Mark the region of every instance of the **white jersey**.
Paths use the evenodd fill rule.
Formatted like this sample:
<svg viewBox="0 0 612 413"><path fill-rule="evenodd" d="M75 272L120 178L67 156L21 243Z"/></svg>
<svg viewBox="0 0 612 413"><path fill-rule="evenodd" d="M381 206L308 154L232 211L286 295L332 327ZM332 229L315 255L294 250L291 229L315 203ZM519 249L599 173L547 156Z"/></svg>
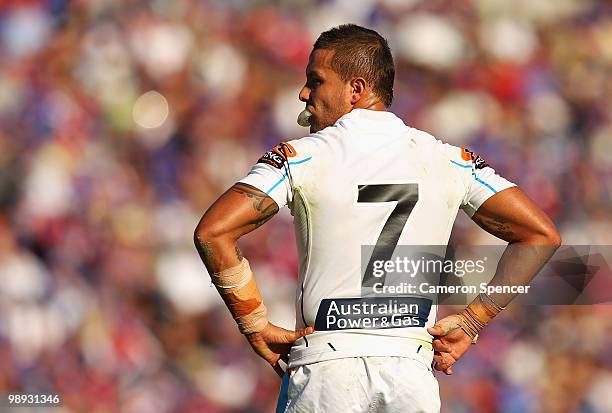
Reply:
<svg viewBox="0 0 612 413"><path fill-rule="evenodd" d="M471 216L491 195L514 185L498 175L478 156L467 150L443 143L427 133L407 126L391 112L356 109L340 118L334 125L304 138L281 144L266 153L242 181L266 193L281 207L288 205L293 213L299 260L299 274L296 301L296 327L315 326L315 333L297 341L290 354L290 367L338 358L362 356L414 356L414 347L405 343L422 342L430 360L432 338L425 328L435 325L437 304L417 293L366 297L364 292L376 279L369 278L367 268L373 256L371 246L422 245L446 246L459 208Z"/></svg>

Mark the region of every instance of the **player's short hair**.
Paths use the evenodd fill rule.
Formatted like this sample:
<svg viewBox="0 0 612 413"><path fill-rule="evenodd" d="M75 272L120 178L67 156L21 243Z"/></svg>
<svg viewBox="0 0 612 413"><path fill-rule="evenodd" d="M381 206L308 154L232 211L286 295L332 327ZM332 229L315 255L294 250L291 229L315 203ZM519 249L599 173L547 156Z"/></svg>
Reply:
<svg viewBox="0 0 612 413"><path fill-rule="evenodd" d="M342 80L346 81L357 76L362 77L371 84L374 92L381 99L387 107L391 105L393 98L393 87L395 72L393 59L391 51L385 38L375 31L353 24L344 24L322 33L316 41L313 47L313 52L318 49L332 50L335 52L331 63L332 67Z"/></svg>

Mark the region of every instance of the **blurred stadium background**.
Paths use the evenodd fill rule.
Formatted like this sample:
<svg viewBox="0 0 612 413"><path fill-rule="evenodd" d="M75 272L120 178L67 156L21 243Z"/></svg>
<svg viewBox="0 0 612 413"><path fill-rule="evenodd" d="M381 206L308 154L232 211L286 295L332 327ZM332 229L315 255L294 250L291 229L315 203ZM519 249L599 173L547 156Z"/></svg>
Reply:
<svg viewBox="0 0 612 413"><path fill-rule="evenodd" d="M59 392L65 399L61 412L105 413L272 412L280 383L270 368L257 358L239 333L213 288L192 244L192 232L200 216L217 196L247 172L262 152L279 142L305 134L294 122L303 105L297 100L310 47L319 32L346 21L372 26L389 39L396 59L397 74L393 110L407 122L455 145L469 145L504 175L521 185L557 223L567 244L612 244L612 2L588 0L456 0L273 1L1 0L0 9L0 391ZM608 306L514 307L496 320L450 378L439 376L444 413L612 412L612 312ZM242 242L276 322L292 328L296 259L290 215L286 210ZM454 242L488 244L495 241L462 216L453 234Z"/></svg>

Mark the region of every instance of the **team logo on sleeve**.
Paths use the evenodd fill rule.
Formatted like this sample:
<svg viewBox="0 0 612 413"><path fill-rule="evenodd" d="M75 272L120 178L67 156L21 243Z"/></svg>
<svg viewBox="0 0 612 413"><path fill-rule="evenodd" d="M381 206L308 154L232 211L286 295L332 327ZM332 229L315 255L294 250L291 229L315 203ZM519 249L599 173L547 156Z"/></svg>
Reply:
<svg viewBox="0 0 612 413"><path fill-rule="evenodd" d="M282 142L273 148L265 153L258 161L258 163L264 163L272 166L280 170L289 158L295 157L297 153L293 146L286 142Z"/></svg>
<svg viewBox="0 0 612 413"><path fill-rule="evenodd" d="M463 160L468 161L472 161L476 169L482 169L490 166L486 162L481 156L470 150L464 147L463 147L461 151L461 155Z"/></svg>

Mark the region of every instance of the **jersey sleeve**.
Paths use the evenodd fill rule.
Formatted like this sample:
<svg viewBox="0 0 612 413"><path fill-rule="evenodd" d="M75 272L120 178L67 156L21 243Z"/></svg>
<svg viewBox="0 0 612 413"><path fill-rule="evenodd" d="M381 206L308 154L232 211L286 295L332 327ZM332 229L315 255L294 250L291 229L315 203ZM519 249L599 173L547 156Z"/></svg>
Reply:
<svg viewBox="0 0 612 413"><path fill-rule="evenodd" d="M280 209L292 200L292 190L296 180L300 180L308 164L312 157L306 147L299 139L295 141L283 142L266 152L262 156L252 168L248 175L239 181L254 187L265 193L273 199Z"/></svg>
<svg viewBox="0 0 612 413"><path fill-rule="evenodd" d="M462 177L463 189L465 195L462 201L461 208L471 217L486 200L497 193L505 189L515 186L515 184L500 176L482 157L466 148L459 148L447 144L447 152L450 156L450 161L454 167L458 168Z"/></svg>

